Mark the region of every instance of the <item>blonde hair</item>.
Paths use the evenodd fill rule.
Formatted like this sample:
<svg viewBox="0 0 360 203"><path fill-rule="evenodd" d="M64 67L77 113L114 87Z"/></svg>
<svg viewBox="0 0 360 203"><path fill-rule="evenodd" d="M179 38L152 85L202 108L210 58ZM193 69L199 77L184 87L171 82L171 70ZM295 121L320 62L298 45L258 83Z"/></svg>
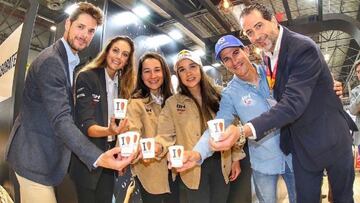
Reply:
<svg viewBox="0 0 360 203"><path fill-rule="evenodd" d="M110 41L103 50L99 53L95 59L94 59L83 68L82 68L80 72L97 68L104 68L107 66L106 62L106 58L113 44L121 40L125 41L129 44L131 49L129 57L128 62L125 66L121 71L118 78L119 80L119 88L118 93L119 97L127 99L129 99L133 90L135 85L135 81L134 52L134 44L132 40L128 37L126 36L117 36L110 40Z"/></svg>

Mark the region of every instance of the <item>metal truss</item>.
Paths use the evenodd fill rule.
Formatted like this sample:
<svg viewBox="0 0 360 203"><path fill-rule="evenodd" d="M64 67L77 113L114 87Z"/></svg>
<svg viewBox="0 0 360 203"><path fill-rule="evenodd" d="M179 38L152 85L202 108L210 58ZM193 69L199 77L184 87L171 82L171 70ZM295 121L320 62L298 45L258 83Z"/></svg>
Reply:
<svg viewBox="0 0 360 203"><path fill-rule="evenodd" d="M23 16L25 15L26 9L21 7L22 0L18 0L14 4L13 1L7 1L1 0L0 3L1 8L0 23L0 45L23 21ZM52 22L48 22L48 25L41 25L36 22L35 24L34 31L32 34L30 49L37 51L40 51L49 46L49 38L52 34L49 28ZM38 20L42 18L41 17L36 19Z"/></svg>

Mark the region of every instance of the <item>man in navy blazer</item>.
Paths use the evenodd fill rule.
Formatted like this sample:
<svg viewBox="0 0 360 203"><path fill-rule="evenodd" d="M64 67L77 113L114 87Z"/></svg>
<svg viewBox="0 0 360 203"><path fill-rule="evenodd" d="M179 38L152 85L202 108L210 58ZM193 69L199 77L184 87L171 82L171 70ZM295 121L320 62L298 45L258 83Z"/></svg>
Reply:
<svg viewBox="0 0 360 203"><path fill-rule="evenodd" d="M100 9L89 3L77 3L77 9L66 19L64 36L53 45L43 50L30 66L24 87L22 107L11 132L7 150L6 159L14 170L20 185L21 203L32 202L56 202L53 186L60 184L68 170L71 152L75 153L87 166L90 171L99 166L120 170L130 163L132 156L128 159L115 159L114 155L120 152L119 148L112 149L104 153L86 138L76 126L73 120L72 74L75 67L79 62L78 52L86 48L90 43L95 33L97 26L102 24L103 15Z"/></svg>
<svg viewBox="0 0 360 203"><path fill-rule="evenodd" d="M245 8L240 15L240 23L245 34L253 44L264 51L265 64L267 64L267 77L269 86L277 103L268 111L241 127L230 126L223 135L223 141L217 142L209 141L215 151L229 149L239 138L244 136L250 139L260 140L272 130L281 128L280 148L287 154L293 153L293 165L296 185L297 199L298 203L320 203L322 177L325 168L327 171L335 202L353 202L353 193L352 189L354 178L353 160L351 145L352 141L350 130L357 130L356 126L344 110L340 100L333 90L333 80L325 60L319 48L310 38L291 31L279 25L270 11L261 4L254 4Z"/></svg>

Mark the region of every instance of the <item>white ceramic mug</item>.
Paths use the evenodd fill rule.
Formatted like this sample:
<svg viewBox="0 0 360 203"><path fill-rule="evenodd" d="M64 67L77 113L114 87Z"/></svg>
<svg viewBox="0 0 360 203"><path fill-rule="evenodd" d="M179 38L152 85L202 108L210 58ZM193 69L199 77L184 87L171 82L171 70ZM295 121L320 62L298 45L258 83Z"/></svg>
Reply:
<svg viewBox="0 0 360 203"><path fill-rule="evenodd" d="M214 141L219 141L219 139L222 133L224 133L225 130L224 119L213 119L215 120L210 120L207 122L210 135Z"/></svg>
<svg viewBox="0 0 360 203"><path fill-rule="evenodd" d="M175 168L178 168L183 166L183 159L184 147L181 145L173 145L168 148L169 152L169 153L170 158L171 166Z"/></svg>
<svg viewBox="0 0 360 203"><path fill-rule="evenodd" d="M114 105L114 115L116 119L124 119L126 115L127 106L128 100L126 99L121 99L117 98L119 99L114 99L113 103Z"/></svg>
<svg viewBox="0 0 360 203"><path fill-rule="evenodd" d="M142 151L143 159L147 159L154 158L155 156L155 139L153 138L144 138L140 139L140 144Z"/></svg>

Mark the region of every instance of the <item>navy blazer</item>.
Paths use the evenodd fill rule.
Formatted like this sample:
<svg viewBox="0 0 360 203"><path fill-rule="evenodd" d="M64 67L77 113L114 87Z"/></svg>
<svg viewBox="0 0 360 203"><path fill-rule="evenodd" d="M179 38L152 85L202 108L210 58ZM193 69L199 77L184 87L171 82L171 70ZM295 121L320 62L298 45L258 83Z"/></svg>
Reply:
<svg viewBox="0 0 360 203"><path fill-rule="evenodd" d="M278 103L272 108L258 117L250 121L254 126L257 136L257 140L262 139L268 131L277 128L281 128L280 148L287 154L291 152L296 155L299 161L304 168L308 170L321 170L339 156L351 146L351 138L349 126L352 130L357 129L355 124L344 110L340 100L333 90L333 80L326 62L318 46L310 38L291 31L284 27L279 56L278 69L274 91L274 96Z"/></svg>
<svg viewBox="0 0 360 203"><path fill-rule="evenodd" d="M45 185L54 186L60 183L67 172L70 160L71 151L75 153L86 165L90 169L94 169L93 165L100 155L102 151L89 141L76 126L73 120L72 113L73 108L72 95L72 91L69 77L68 62L65 48L62 41L58 40L55 44L43 50L33 62L30 67L26 78L21 109L10 134L9 142L6 152L6 158L11 166L19 175L31 180Z"/></svg>
<svg viewBox="0 0 360 203"><path fill-rule="evenodd" d="M88 128L93 125L108 126L108 111L107 96L105 74L105 68L97 68L90 70L80 72L76 80L76 91L75 120L76 124L83 133L84 135L88 135ZM85 164L81 162L77 156L72 156L69 173L71 177L77 184L90 189L95 189L103 169L100 167L93 171L89 171ZM99 148L106 152L107 141L107 137L95 138L87 136L87 138ZM111 183L108 185L112 187Z"/></svg>

